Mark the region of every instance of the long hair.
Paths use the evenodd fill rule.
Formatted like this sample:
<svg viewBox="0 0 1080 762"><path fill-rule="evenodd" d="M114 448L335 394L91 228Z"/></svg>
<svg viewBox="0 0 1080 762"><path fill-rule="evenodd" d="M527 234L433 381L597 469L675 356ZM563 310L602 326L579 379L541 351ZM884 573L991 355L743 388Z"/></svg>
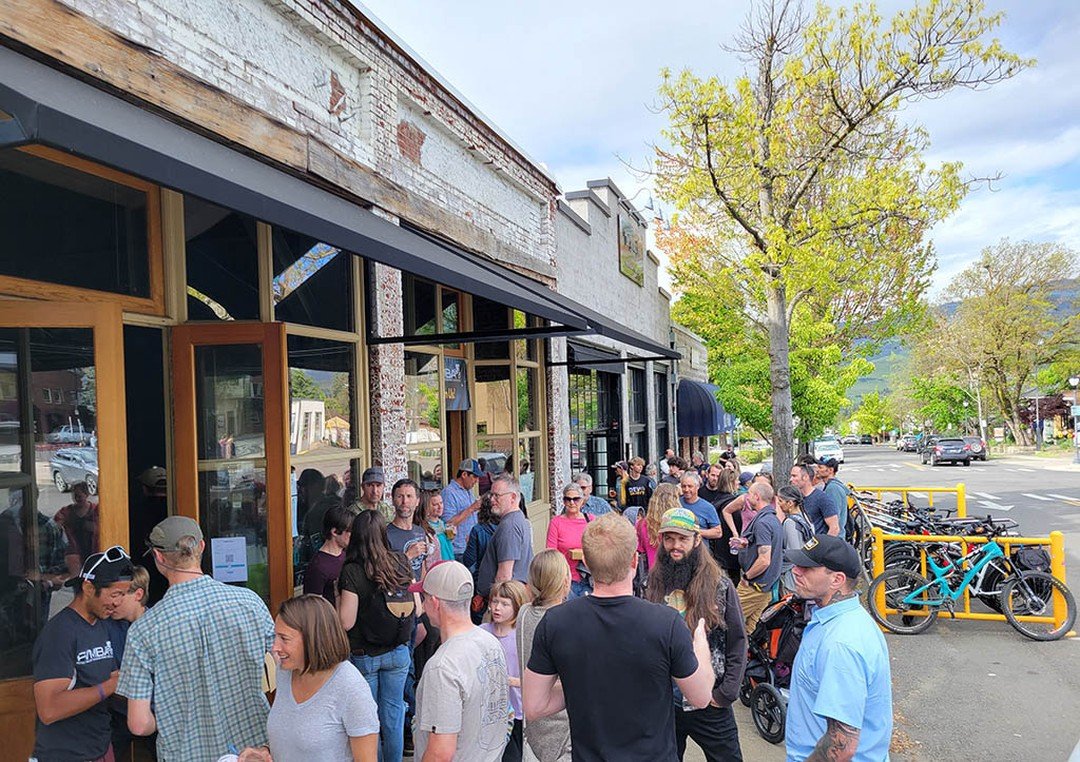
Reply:
<svg viewBox="0 0 1080 762"><path fill-rule="evenodd" d="M378 510L363 510L353 521L351 538L345 554L345 563L356 563L361 565L367 577L380 589L385 592L396 592L409 585L412 581L411 571L403 555L393 551L387 539L385 521Z"/></svg>
<svg viewBox="0 0 1080 762"><path fill-rule="evenodd" d="M719 490L734 495L738 489L738 484L739 472L726 469L721 470L719 485Z"/></svg>
<svg viewBox="0 0 1080 762"><path fill-rule="evenodd" d="M532 606L542 608L562 603L569 588L571 576L569 566L563 553L553 548L548 548L537 553L530 564L528 572L529 591L532 597Z"/></svg>
<svg viewBox="0 0 1080 762"><path fill-rule="evenodd" d="M661 483L655 488L649 502L645 518L649 542L655 547L659 542L659 531L663 514L669 509L681 507L679 486L668 483Z"/></svg>
<svg viewBox="0 0 1080 762"><path fill-rule="evenodd" d="M324 672L348 660L350 650L347 636L333 607L320 595L307 594L283 601L279 609L278 617L283 624L300 632L303 646L304 665L299 674Z"/></svg>
<svg viewBox="0 0 1080 762"><path fill-rule="evenodd" d="M692 552L697 558L697 567L685 592L686 599L684 619L691 632L695 629L699 619L704 619L707 631L718 627L725 628L725 612L721 607L727 598L718 592L726 585L730 583L709 550L703 539ZM657 562L650 571L646 591L646 597L650 602L665 604L665 597L673 591L664 589L663 568L667 554L662 542L658 546Z"/></svg>

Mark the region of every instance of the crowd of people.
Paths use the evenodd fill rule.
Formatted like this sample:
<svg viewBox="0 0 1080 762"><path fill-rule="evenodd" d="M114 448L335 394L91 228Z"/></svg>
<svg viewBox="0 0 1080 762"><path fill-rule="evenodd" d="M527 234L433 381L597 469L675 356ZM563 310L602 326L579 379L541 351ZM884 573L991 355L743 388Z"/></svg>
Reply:
<svg viewBox="0 0 1080 762"><path fill-rule="evenodd" d="M130 759L133 738L151 737L157 759L256 762L320 759L394 762L411 753L416 760L682 760L689 738L712 760L743 759L732 706L743 682L749 637L767 605L790 592L808 601L809 621L792 672L787 731L788 759L886 760L892 724L889 661L882 635L858 602L859 556L843 538L846 501L836 462L799 462L778 491L768 470L750 475L729 451L712 464L698 454L688 462L670 453L651 477L641 457L616 464L614 488L606 499L593 494L593 478L577 473L561 491L561 508L550 522L544 548L535 551L520 485L512 473L489 474L475 459L464 459L443 491L424 490L409 478L395 482L385 503L382 469L365 470L355 501L329 500L325 482L301 473L299 496L305 510L296 529L309 545L302 593L282 603L274 619L257 593L205 575L203 530L190 517L167 517L150 531L145 563L168 582L168 593L148 608L149 576L120 546L88 555L67 583L76 589L73 603L47 623L34 648L37 762Z"/></svg>

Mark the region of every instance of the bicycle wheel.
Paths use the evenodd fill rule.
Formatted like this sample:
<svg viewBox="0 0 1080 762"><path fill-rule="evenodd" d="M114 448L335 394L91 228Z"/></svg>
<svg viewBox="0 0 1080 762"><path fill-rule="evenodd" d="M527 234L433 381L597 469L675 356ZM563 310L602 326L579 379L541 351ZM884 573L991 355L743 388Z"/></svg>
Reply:
<svg viewBox="0 0 1080 762"><path fill-rule="evenodd" d="M887 570L873 580L868 591L869 610L875 621L890 631L899 634L917 634L926 630L932 625L944 600L938 587L929 587L931 582L921 575L908 569L897 568ZM884 588L885 605L889 612L878 610L878 591ZM928 588L919 593L915 601L905 603L903 599L921 588Z"/></svg>
<svg viewBox="0 0 1080 762"><path fill-rule="evenodd" d="M1075 599L1065 584L1050 574L1043 572L1026 572L1005 582L1001 595L1002 610L1009 624L1026 637L1040 641L1058 640L1072 629L1077 615ZM1057 603L1054 599L1054 591L1061 594L1066 609L1063 623L1056 627L1053 622L1021 621L1019 617L1028 616L1050 617L1055 616Z"/></svg>

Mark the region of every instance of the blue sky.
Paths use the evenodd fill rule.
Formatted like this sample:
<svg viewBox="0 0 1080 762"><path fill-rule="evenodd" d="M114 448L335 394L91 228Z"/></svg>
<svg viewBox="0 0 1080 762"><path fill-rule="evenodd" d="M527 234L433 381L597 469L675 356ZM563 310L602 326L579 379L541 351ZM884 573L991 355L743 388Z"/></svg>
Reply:
<svg viewBox="0 0 1080 762"><path fill-rule="evenodd" d="M644 167L664 120L653 108L660 68L685 69L730 79L739 73L739 61L722 49L749 10L750 0L678 0L665 4L641 1L516 3L475 0L453 3L442 0L365 0L364 4L486 116L555 176L564 192L585 187L585 181L609 176L630 196L647 184L626 166ZM980 187L966 198L959 212L932 231L940 263L934 286L940 288L984 247L1003 237L1060 242L1080 250L1080 3L1071 0L989 0L987 10L1007 13L998 35L1009 50L1038 59L1037 67L987 91L956 93L910 108L910 118L928 128L932 142L928 161L959 160L973 176L1003 175L992 190ZM884 16L910 4L889 0L878 4ZM642 192L636 199L641 206L649 194Z"/></svg>

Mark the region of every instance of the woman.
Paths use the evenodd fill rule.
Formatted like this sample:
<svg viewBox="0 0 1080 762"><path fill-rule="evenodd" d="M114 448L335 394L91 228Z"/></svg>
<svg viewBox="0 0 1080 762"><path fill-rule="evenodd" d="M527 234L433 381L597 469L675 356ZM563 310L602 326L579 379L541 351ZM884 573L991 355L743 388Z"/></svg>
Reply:
<svg viewBox="0 0 1080 762"><path fill-rule="evenodd" d="M443 514L443 500L440 492L433 490L424 490L421 494L421 499L414 517L414 523L424 528L428 533L434 537L439 546L439 555L441 560L455 560L452 543L447 535L445 522L442 518Z"/></svg>
<svg viewBox="0 0 1080 762"><path fill-rule="evenodd" d="M644 553L646 557L646 566L644 570L646 574L655 564L659 538L658 534L663 514L669 509L681 507L680 496L680 488L674 484L666 483L660 483L655 489L650 500L644 517L639 517L636 526L638 541L638 554Z"/></svg>
<svg viewBox="0 0 1080 762"><path fill-rule="evenodd" d="M579 562L583 561L582 537L590 519L582 510L585 500L582 490L576 483L569 483L563 490L563 513L551 518L546 540L547 548L555 549L562 553L566 559L571 573L571 599L588 595L592 590L590 581L582 576Z"/></svg>
<svg viewBox="0 0 1080 762"><path fill-rule="evenodd" d="M540 621L549 609L564 602L570 590L571 582L570 569L563 554L554 549L545 549L535 555L529 567L528 585L533 601L522 606L518 612L517 633L517 643L521 674L524 673L532 648L534 633ZM563 710L553 715L524 723L525 759L543 762L567 762L571 761L569 719Z"/></svg>
<svg viewBox="0 0 1080 762"><path fill-rule="evenodd" d="M470 571L473 575L475 582L478 566L484 555L487 545L494 533L499 519L494 513L492 499L489 492L480 498L481 502L477 517L477 523L470 532L462 562Z"/></svg>
<svg viewBox="0 0 1080 762"><path fill-rule="evenodd" d="M355 762L373 762L377 759L379 724L376 706L367 683L348 662L349 652L347 636L330 604L321 596L309 594L284 601L275 620L275 636L272 651L280 664L276 696L267 720L268 747L245 749L240 756L241 762L258 762L271 759L275 762L306 762L313 759Z"/></svg>
<svg viewBox="0 0 1080 762"><path fill-rule="evenodd" d="M714 504L723 517L722 522L723 532L720 538L710 541L712 554L734 584L738 584L741 577L741 568L738 562L738 557L730 553L730 539L740 535L742 523L741 507L745 498L739 494L739 473L735 470L725 468L721 474L718 493ZM736 512L732 516L732 523L728 523L725 509L733 503Z"/></svg>
<svg viewBox="0 0 1080 762"><path fill-rule="evenodd" d="M784 541L785 559L782 563L781 583L785 592L794 592L795 588L794 579L792 571L793 564L786 560L786 551L800 548L814 536L814 529L811 523L802 513L803 496L798 489L790 485L786 485L779 490L776 495L777 505L783 513L782 528Z"/></svg>
<svg viewBox="0 0 1080 762"><path fill-rule="evenodd" d="M413 594L406 592L413 579L410 562L405 555L392 550L387 539L384 520L379 511L365 510L356 516L339 581L338 614L341 625L347 630L351 653L350 660L365 678L377 703L380 725L379 761L387 762L400 760L403 754L405 709L404 691L410 663L409 642L414 625L416 606Z"/></svg>

